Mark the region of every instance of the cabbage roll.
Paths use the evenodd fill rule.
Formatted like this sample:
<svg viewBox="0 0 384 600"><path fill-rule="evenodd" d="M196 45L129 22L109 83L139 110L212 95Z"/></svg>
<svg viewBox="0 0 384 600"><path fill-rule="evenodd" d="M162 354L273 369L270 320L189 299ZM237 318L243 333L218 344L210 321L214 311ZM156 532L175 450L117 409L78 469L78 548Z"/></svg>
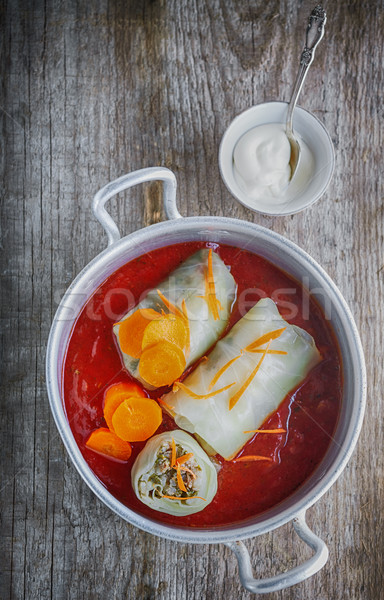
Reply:
<svg viewBox="0 0 384 600"><path fill-rule="evenodd" d="M227 325L236 293L236 283L228 268L215 252L203 248L190 257L176 269L156 288L151 290L143 300L133 309L128 312L113 328L125 367L132 376L140 381L146 388L151 389L171 384L182 374L185 369L203 355L218 339Z"/></svg>
<svg viewBox="0 0 384 600"><path fill-rule="evenodd" d="M300 384L309 372L321 359L313 338L304 330L288 323L281 317L275 304L271 299L266 298L259 301L242 319L237 322L226 336L218 342L206 361L200 364L182 383L175 382L173 391L162 397L179 427L197 435L206 449L213 453L217 453L228 460L233 459L254 433L245 433L259 428L263 423L278 407L288 393Z"/></svg>
<svg viewBox="0 0 384 600"><path fill-rule="evenodd" d="M151 438L137 457L132 469L131 475L132 485L137 498L154 510L178 516L184 516L201 511L211 502L217 491L217 473L215 467L210 459L194 438L182 430L175 430L157 435Z"/></svg>

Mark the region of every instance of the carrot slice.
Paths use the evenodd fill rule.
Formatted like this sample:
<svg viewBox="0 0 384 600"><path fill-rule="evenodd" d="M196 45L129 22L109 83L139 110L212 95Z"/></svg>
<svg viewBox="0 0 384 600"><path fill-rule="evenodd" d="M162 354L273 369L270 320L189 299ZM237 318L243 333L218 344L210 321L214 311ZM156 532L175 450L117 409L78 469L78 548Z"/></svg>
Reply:
<svg viewBox="0 0 384 600"><path fill-rule="evenodd" d="M229 400L229 410L232 410L242 395L248 387L256 375L262 363L265 358L272 340L269 340L268 344L263 353L259 361L254 369L240 388Z"/></svg>
<svg viewBox="0 0 384 600"><path fill-rule="evenodd" d="M164 340L146 348L143 350L139 364L139 372L142 378L148 383L156 387L161 387L167 385L171 385L184 371L186 364L186 360L184 354L180 348L171 342Z"/></svg>
<svg viewBox="0 0 384 600"><path fill-rule="evenodd" d="M286 327L280 329L270 332L269 332L263 335L250 344L245 348L246 351L251 352L256 348L273 340L276 339L285 331Z"/></svg>
<svg viewBox="0 0 384 600"><path fill-rule="evenodd" d="M99 428L91 433L86 443L86 447L102 455L113 458L120 461L126 461L130 458L132 450L131 449L131 445L127 442L122 440L113 432L106 428Z"/></svg>
<svg viewBox="0 0 384 600"><path fill-rule="evenodd" d="M104 418L110 430L114 431L112 423L112 416L119 405L126 399L130 397L146 397L146 395L142 388L137 384L132 382L122 383L116 384L107 389L104 399Z"/></svg>
<svg viewBox="0 0 384 600"><path fill-rule="evenodd" d="M160 425L162 421L162 412L160 407L155 400L148 398L131 397L123 401L115 411L112 417L112 422L114 430L117 436L125 441L131 442L144 441L153 435Z"/></svg>
<svg viewBox="0 0 384 600"><path fill-rule="evenodd" d="M186 326L185 319L173 314L166 314L158 319L151 321L144 330L142 341L142 349L157 343L163 340L167 340L182 349L186 347L188 340L188 327Z"/></svg>
<svg viewBox="0 0 384 600"><path fill-rule="evenodd" d="M150 321L160 318L162 316L154 310L149 308L147 309L138 309L126 319L114 325L119 325L118 335L121 351L135 358L140 358L142 347L142 340L144 332Z"/></svg>
<svg viewBox="0 0 384 600"><path fill-rule="evenodd" d="M273 459L269 457L254 455L249 455L247 456L242 456L233 460L232 462L237 462L256 461L266 461L273 462Z"/></svg>

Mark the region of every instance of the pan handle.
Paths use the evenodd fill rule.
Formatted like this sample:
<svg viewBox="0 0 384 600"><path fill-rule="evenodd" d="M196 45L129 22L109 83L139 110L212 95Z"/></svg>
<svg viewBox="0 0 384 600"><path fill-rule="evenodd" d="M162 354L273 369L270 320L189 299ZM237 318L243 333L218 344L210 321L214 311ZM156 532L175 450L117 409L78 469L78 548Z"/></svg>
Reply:
<svg viewBox="0 0 384 600"><path fill-rule="evenodd" d="M240 578L242 585L249 591L256 594L263 594L281 590L301 582L318 572L325 564L328 558L328 549L324 541L314 534L308 526L305 520L305 510L302 510L293 520L293 525L296 532L301 539L314 551L314 555L302 564L290 570L272 577L263 579L253 579L252 568L249 553L242 541L227 542L226 544L235 554L238 561Z"/></svg>
<svg viewBox="0 0 384 600"><path fill-rule="evenodd" d="M164 167L151 167L138 170L125 175L107 184L97 192L93 199L92 208L94 214L106 232L108 237L108 247L119 240L121 236L118 228L115 222L104 207L105 203L116 194L120 193L129 188L142 183L160 180L164 182L163 191L163 198L166 215L168 219L176 219L181 217L176 204L176 192L177 184L175 175L172 171Z"/></svg>

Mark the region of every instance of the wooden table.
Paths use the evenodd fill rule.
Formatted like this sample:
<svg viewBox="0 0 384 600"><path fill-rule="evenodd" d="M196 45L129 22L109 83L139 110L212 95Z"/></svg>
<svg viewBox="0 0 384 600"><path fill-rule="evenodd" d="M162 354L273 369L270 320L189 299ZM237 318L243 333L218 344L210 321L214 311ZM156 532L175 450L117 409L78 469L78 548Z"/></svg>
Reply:
<svg viewBox="0 0 384 600"><path fill-rule="evenodd" d="M2 226L3 392L1 397L2 463L1 490L1 599L132 599L191 600L252 597L239 583L235 558L225 546L183 545L152 537L121 520L95 498L70 462L50 414L44 378L45 349L52 318L63 293L76 274L107 244L105 235L91 213L91 198L101 186L122 174L144 166L168 165L177 175L179 209L183 215L225 215L258 223L286 236L310 253L334 279L355 315L366 354L369 384L367 414L358 446L346 470L329 492L308 512L309 524L329 545L330 559L321 572L306 582L267 598L377 600L383 597L383 397L383 151L383 2L358 0L339 3L327 2L328 24L299 103L322 121L332 136L336 152L336 168L329 191L313 207L293 216L272 218L247 211L230 196L219 177L217 157L221 137L234 116L253 104L275 99L289 100L312 2L243 0L97 0L91 1L4 1L0 14L2 26L1 72L2 190ZM257 574L266 576L289 568L309 555L288 525L272 533L247 542ZM158 185L149 185L111 203L111 211L126 233L164 219Z"/></svg>

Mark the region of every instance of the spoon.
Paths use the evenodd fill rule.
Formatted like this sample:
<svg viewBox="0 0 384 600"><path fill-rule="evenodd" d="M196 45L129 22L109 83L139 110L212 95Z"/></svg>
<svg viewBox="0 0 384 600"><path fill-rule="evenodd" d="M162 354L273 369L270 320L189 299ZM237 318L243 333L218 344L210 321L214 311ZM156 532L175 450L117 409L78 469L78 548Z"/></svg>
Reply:
<svg viewBox="0 0 384 600"><path fill-rule="evenodd" d="M300 64L292 95L288 107L286 122L286 134L291 147L290 163L291 172L290 179L291 181L297 169L301 153L300 146L294 135L292 123L293 119L293 112L295 107L305 79L310 66L313 60L316 47L324 35L324 28L326 21L326 14L321 5L317 5L310 14L306 32L306 42L300 58Z"/></svg>

